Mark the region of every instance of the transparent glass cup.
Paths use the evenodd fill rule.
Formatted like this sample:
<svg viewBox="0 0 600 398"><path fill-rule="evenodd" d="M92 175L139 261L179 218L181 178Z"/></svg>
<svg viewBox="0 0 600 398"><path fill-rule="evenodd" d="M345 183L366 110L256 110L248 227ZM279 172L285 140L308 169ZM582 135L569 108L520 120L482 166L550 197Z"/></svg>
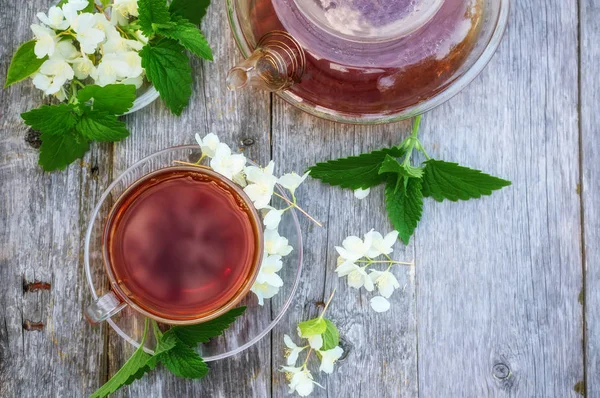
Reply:
<svg viewBox="0 0 600 398"><path fill-rule="evenodd" d="M222 359L240 352L253 345L265 336L282 318L294 300L294 295L300 280L303 259L301 230L296 211L291 209L283 214L279 229L280 235L288 239L293 249L292 253L282 259L283 267L279 274L284 283L277 295L270 299L264 299L264 305L259 304L256 296L252 293L240 295L238 305L246 306L246 311L238 321L209 343L201 345L198 350L206 362ZM194 163L201 157L201 149L196 145L183 145L162 150L140 160L124 171L110 184L102 194L92 212L84 242L84 266L88 284L94 301L112 291L111 281L107 274L103 251L103 238L107 218L119 197L133 184L142 177L163 168L175 165L175 160ZM140 345L146 315L119 301L124 306L106 321L117 334L136 348ZM152 355L155 343L153 335L149 334L144 343L144 350ZM277 208L289 207L285 200L274 196L271 205ZM284 189L276 185L276 192L284 198L290 200ZM108 296L106 305L110 305L110 296ZM248 165L257 165L249 160Z"/></svg>
<svg viewBox="0 0 600 398"><path fill-rule="evenodd" d="M86 318L92 323L100 322L116 314L128 305L140 313L161 323L176 325L194 324L210 320L222 315L239 303L251 288L259 271L264 249L262 222L252 202L240 187L230 180L208 168L191 166L169 166L144 175L126 189L113 205L105 224L102 248L106 272L111 284L111 291L96 299L87 308L85 312ZM127 201L130 194L149 181L157 178L168 172L189 172L218 182L245 204L254 232L254 243L256 256L242 285L222 306L191 317L166 314L161 316L146 309L125 292L130 290L124 281L119 282L114 272L110 254L110 235L116 221L117 215Z"/></svg>

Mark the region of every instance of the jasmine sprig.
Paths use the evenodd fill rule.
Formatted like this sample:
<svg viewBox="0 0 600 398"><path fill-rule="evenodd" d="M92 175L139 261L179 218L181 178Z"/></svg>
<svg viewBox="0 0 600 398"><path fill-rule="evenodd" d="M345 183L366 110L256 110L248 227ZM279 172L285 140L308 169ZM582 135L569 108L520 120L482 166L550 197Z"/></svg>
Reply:
<svg viewBox="0 0 600 398"><path fill-rule="evenodd" d="M421 218L423 207L423 198L430 197L438 201L448 200L453 201L479 198L484 195L491 195L493 191L510 185L510 182L457 164L431 158L418 138L421 116L417 116L414 121L411 135L403 141L400 145L346 158L337 159L317 164L309 168L311 177L318 179L328 184L354 190L357 198L362 199L369 194L370 188L385 183L385 199L387 213L394 227L399 233L399 238L407 245ZM423 154L425 161L417 165L413 164L415 150Z"/></svg>
<svg viewBox="0 0 600 398"><path fill-rule="evenodd" d="M299 346L295 344L289 335L284 335L284 342L287 348L285 354L287 357L287 366L282 366L282 371L284 372L289 383L290 392L296 392L301 396L306 396L311 394L314 389L314 384L322 388L324 387L315 381L309 367L309 360L314 351L322 361L319 370L329 374L333 372L335 362L340 359L344 351L339 345L339 333L334 323L328 319L325 318L325 314L335 294L334 289L319 317L299 323L297 328L299 337L304 339L308 339L308 344L303 346ZM298 359L299 354L308 348L309 350L302 364L297 367L295 365Z"/></svg>

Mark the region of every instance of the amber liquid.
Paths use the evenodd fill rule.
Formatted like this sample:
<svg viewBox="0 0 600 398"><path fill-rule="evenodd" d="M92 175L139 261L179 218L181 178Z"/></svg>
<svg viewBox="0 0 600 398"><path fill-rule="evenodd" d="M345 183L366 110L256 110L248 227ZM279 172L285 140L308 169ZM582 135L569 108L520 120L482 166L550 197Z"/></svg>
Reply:
<svg viewBox="0 0 600 398"><path fill-rule="evenodd" d="M260 256L258 228L253 214L239 194L227 184L203 172L177 168L168 168L143 179L127 190L117 202L106 226L105 243L109 266L114 276L115 291L140 308L159 318L177 321L199 319L225 306L252 282Z"/></svg>
<svg viewBox="0 0 600 398"><path fill-rule="evenodd" d="M274 30L283 30L289 32L305 50L307 58L306 70L300 82L291 87L290 91L313 105L319 105L340 113L358 117L366 115L380 116L393 114L414 106L440 92L460 75L461 68L475 44L480 29L483 7L481 0L446 0L436 14L424 26L404 37L375 45L330 39L317 28L286 23L277 13L273 3L279 3L279 10L287 9L293 0L250 0L249 19L240 23L247 41L256 44L263 35ZM353 0L353 3L379 3L379 9L368 9L363 6L365 16L373 20L381 19L382 24L393 13L406 6L407 0ZM308 32L300 39L298 32Z"/></svg>

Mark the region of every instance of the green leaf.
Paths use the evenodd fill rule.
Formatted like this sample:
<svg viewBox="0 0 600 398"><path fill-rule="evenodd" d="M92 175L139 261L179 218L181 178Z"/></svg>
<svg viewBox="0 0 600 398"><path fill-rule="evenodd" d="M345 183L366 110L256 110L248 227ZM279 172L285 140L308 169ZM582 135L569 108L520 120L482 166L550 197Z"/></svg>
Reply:
<svg viewBox="0 0 600 398"><path fill-rule="evenodd" d="M90 106L94 109L107 112L112 114L119 115L125 113L131 108L136 97L136 89L134 85L115 84L111 84L103 87L96 85L88 85L77 93L78 100L82 103L86 103L91 100Z"/></svg>
<svg viewBox="0 0 600 398"><path fill-rule="evenodd" d="M167 7L166 0L138 0L138 22L143 33L148 37L152 37L157 27L163 25L170 25L170 20L171 22L169 11Z"/></svg>
<svg viewBox="0 0 600 398"><path fill-rule="evenodd" d="M87 108L84 112L80 120L75 127L78 132L83 136L91 140L102 142L112 142L117 141L128 136L129 134L124 122L118 120L115 115L100 111Z"/></svg>
<svg viewBox="0 0 600 398"><path fill-rule="evenodd" d="M140 53L142 60L142 65L146 71L147 78L159 92L161 97L174 114L180 115L183 109L188 103L192 92L191 88L192 78L192 70L189 64L189 60L183 47L175 41L170 39L163 39L154 45L149 44L143 47Z"/></svg>
<svg viewBox="0 0 600 398"><path fill-rule="evenodd" d="M148 320L146 319L145 327L142 340L139 347L129 359L113 377L91 395L90 398L103 398L121 388L122 386L131 384L135 380L140 378L149 370L146 364L150 356L143 350L148 328Z"/></svg>
<svg viewBox="0 0 600 398"><path fill-rule="evenodd" d="M386 155L378 174L389 173L393 173L401 177L397 179L396 187L396 191L401 183L404 183L404 188L406 188L410 178L421 178L423 174L423 169L421 168L415 167L409 164L403 164L399 162L394 158L388 155Z"/></svg>
<svg viewBox="0 0 600 398"><path fill-rule="evenodd" d="M108 7L111 4L112 0L100 0L101 3L104 8Z"/></svg>
<svg viewBox="0 0 600 398"><path fill-rule="evenodd" d="M42 143L40 149L39 163L45 171L52 171L57 169L61 170L78 158L82 158L89 149L89 141L78 133L73 128L61 134L54 134L42 133L41 138Z"/></svg>
<svg viewBox="0 0 600 398"><path fill-rule="evenodd" d="M197 26L187 20L177 16L174 20L176 25L169 28L158 29L157 33L164 35L166 37L177 40L179 43L194 54L201 58L212 61L213 59L212 51L206 39Z"/></svg>
<svg viewBox="0 0 600 398"><path fill-rule="evenodd" d="M199 25L206 14L208 6L210 5L210 0L173 0L170 5L169 10L172 15L177 15L182 17L188 20L194 24Z"/></svg>
<svg viewBox="0 0 600 398"><path fill-rule="evenodd" d="M88 0L88 4L82 11L81 9L81 13L90 13L94 11L95 7L95 0Z"/></svg>
<svg viewBox="0 0 600 398"><path fill-rule="evenodd" d="M179 377L192 378L196 379L204 377L208 371L208 367L198 353L177 337L173 330L169 330L163 335L163 339L174 341L174 346L170 349L158 355L157 356L162 364L174 374Z"/></svg>
<svg viewBox="0 0 600 398"><path fill-rule="evenodd" d="M40 59L36 57L34 52L35 40L31 40L22 44L17 50L13 56L8 69L6 81L4 85L4 88L8 87L13 84L23 80L35 73L48 58L47 56Z"/></svg>
<svg viewBox="0 0 600 398"><path fill-rule="evenodd" d="M392 147L379 150L355 156L333 160L317 164L309 168L311 177L321 180L327 184L344 188L356 189L360 188L365 189L379 184L385 181L385 177L378 173L386 156L397 157L403 156L405 151L397 147Z"/></svg>
<svg viewBox="0 0 600 398"><path fill-rule="evenodd" d="M225 314L214 319L200 324L185 326L175 326L171 329L179 339L190 347L194 347L199 343L206 343L210 341L210 339L220 335L234 322L236 318L243 314L247 307L240 307L231 310Z"/></svg>
<svg viewBox="0 0 600 398"><path fill-rule="evenodd" d="M322 336L323 340L323 345L321 350L326 351L334 348L339 345L339 332L336 326L329 319L324 319L326 325L326 329Z"/></svg>
<svg viewBox="0 0 600 398"><path fill-rule="evenodd" d="M21 114L21 117L24 119L25 123L35 130L48 135L61 134L73 128L77 122L79 118L76 107L70 104L60 104L58 105L44 105L40 107Z"/></svg>
<svg viewBox="0 0 600 398"><path fill-rule="evenodd" d="M416 178L409 178L407 185L397 183L397 179L404 177L399 176L389 178L386 185L385 195L386 199L386 208L390 219L394 227L399 233L401 240L407 245L421 217L423 204L422 195L422 188L420 180Z"/></svg>
<svg viewBox="0 0 600 398"><path fill-rule="evenodd" d="M510 181L491 176L480 171L460 166L456 163L445 162L438 160L431 159L425 162L425 170L423 180L423 196L427 197L431 197L440 202L446 199L453 201L462 200L467 200L473 198L479 198L483 195L491 195L492 191L511 185Z"/></svg>
<svg viewBox="0 0 600 398"><path fill-rule="evenodd" d="M324 319L320 318L316 318L311 320L305 321L298 324L299 330L300 328L301 337L306 338L314 336L323 334L327 328L327 324Z"/></svg>

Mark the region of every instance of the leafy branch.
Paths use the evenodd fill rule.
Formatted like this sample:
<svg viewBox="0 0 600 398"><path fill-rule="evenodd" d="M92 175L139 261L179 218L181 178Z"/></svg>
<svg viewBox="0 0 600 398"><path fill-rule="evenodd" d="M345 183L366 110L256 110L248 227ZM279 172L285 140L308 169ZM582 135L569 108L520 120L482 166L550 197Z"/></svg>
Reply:
<svg viewBox="0 0 600 398"><path fill-rule="evenodd" d="M446 199L451 201L475 199L485 195L491 195L493 191L511 185L510 181L498 178L460 165L431 158L418 138L421 116L417 116L414 121L411 135L397 146L355 156L319 163L309 168L310 176L333 186L352 189L365 189L385 183L385 198L387 214L403 242L407 245L421 218L423 207L423 198L430 197L440 202ZM412 165L414 151L422 153L426 160L419 165Z"/></svg>

